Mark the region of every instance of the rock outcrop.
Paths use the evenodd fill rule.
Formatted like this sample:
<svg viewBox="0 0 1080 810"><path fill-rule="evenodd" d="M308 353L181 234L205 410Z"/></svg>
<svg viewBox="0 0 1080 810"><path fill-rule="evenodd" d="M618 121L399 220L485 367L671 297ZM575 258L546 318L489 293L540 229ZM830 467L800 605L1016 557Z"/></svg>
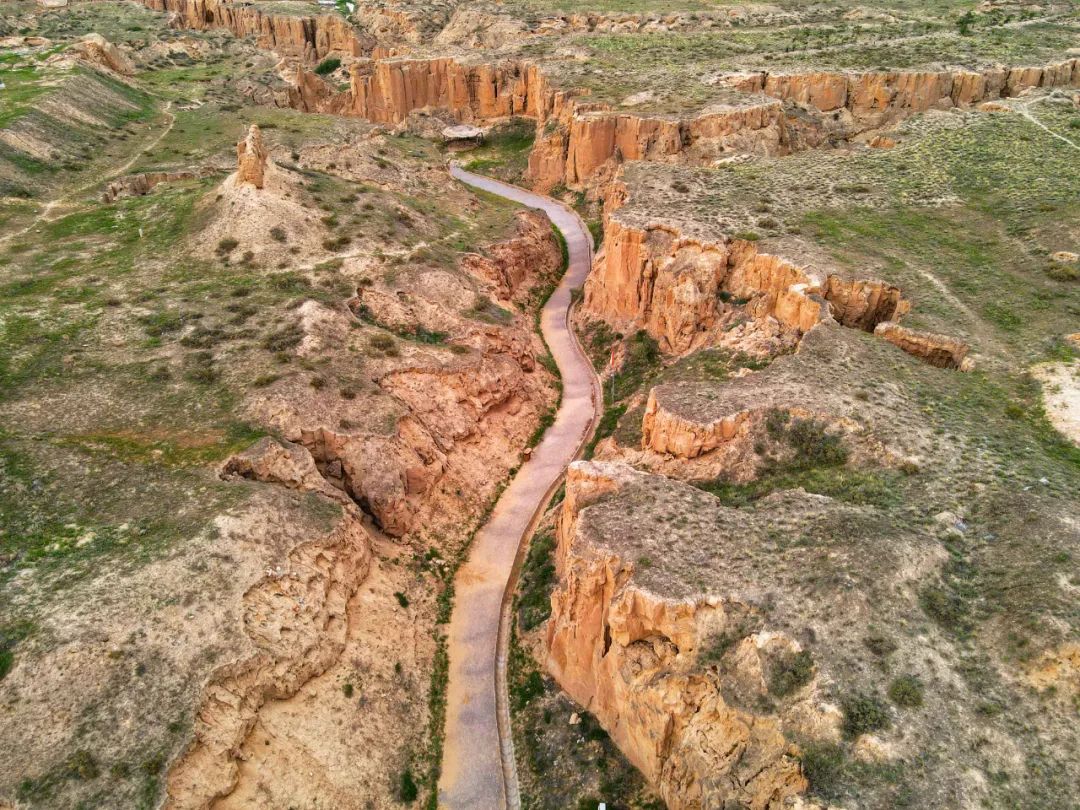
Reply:
<svg viewBox="0 0 1080 810"><path fill-rule="evenodd" d="M786 327L803 333L829 317L846 326L872 331L879 322L895 320L908 311L910 304L895 286L876 280L817 274L778 256L759 252L756 243L742 239L722 237L712 241L683 237L675 227L659 224L640 227L625 224L615 215L606 219L604 244L585 287L584 312L625 331L639 327L655 338L666 352L678 354L697 348L714 337L724 311L742 305L755 319L773 318Z"/></svg>
<svg viewBox="0 0 1080 810"><path fill-rule="evenodd" d="M517 232L513 238L486 246L484 254L467 254L460 265L474 275L490 283L500 299L518 302L526 301L537 286L553 280L562 262L561 252L548 219L541 212L525 211L517 214Z"/></svg>
<svg viewBox="0 0 1080 810"><path fill-rule="evenodd" d="M112 202L121 197L134 196L142 196L147 194L157 186L163 183L194 179L212 174L212 170L200 170L196 171L149 172L123 176L109 183L102 194L102 202Z"/></svg>
<svg viewBox="0 0 1080 810"><path fill-rule="evenodd" d="M374 46L374 41L364 37L341 16L336 14L302 16L283 13L268 13L261 10L258 4L231 3L226 0L140 0L149 9L172 13L178 26L198 30L220 28L229 30L238 37L254 36L260 47L276 51L280 54L300 58L310 63L331 55L358 56L369 53Z"/></svg>
<svg viewBox="0 0 1080 810"><path fill-rule="evenodd" d="M552 395L545 372L539 371L530 335L517 324L483 324L464 315L477 299L476 282L459 274L432 271L426 278L438 291L425 296L422 284L414 293L372 284L361 286L347 304L354 316L400 335L439 334L464 351L435 354L392 363L377 378L378 386L395 407L380 418L321 419L316 405L304 399L279 401L273 390L258 398L252 416L309 452L322 478L371 516L376 525L391 536L402 536L417 527L417 518L440 497L445 481L451 488L477 456L514 457ZM519 213L516 235L463 258L462 267L512 301L527 299L538 286L556 277L562 258L548 219L535 212ZM310 301L298 307L304 338L296 350L320 355L348 342L350 314ZM438 273L451 277L462 289L448 288Z"/></svg>
<svg viewBox="0 0 1080 810"><path fill-rule="evenodd" d="M577 184L594 180L601 170L625 160L658 160L708 163L733 150L779 152L783 136L781 103L769 100L752 99L736 104L718 104L688 120L613 112L606 106L578 98L571 92L553 89L538 65L516 62L466 64L450 58L428 59L390 58L352 64L350 90L339 94L303 70L296 78L297 91L290 102L301 109L355 115L380 123L403 123L413 111L428 109L448 110L460 122L481 123L521 116L537 120L537 140L529 160L529 178L542 191L560 183Z"/></svg>
<svg viewBox="0 0 1080 810"><path fill-rule="evenodd" d="M903 327L892 321L886 321L878 324L874 330L875 334L935 367L967 371L974 367L972 360L967 357L970 347L965 343L949 336L913 330Z"/></svg>
<svg viewBox="0 0 1080 810"><path fill-rule="evenodd" d="M725 83L739 90L758 93L808 106L826 113L847 112L861 128L875 128L904 116L929 110L971 106L996 98L1014 96L1026 88L1080 86L1080 60L1076 58L1045 66L1001 66L978 70L827 72L790 73L753 72L725 77Z"/></svg>
<svg viewBox="0 0 1080 810"><path fill-rule="evenodd" d="M784 139L782 105L776 102L750 100L741 104L720 104L687 119L613 112L598 105L570 104L557 111L554 126L545 121L544 132L538 131L537 144L530 156L529 177L537 189L546 190L558 184L579 185L590 181L606 166L613 167L625 160L647 160L708 165L726 154L737 152L778 153Z"/></svg>
<svg viewBox="0 0 1080 810"><path fill-rule="evenodd" d="M562 184L578 186L605 178L613 167L626 160L655 160L709 165L725 155L749 152L776 154L816 145L830 137L845 137L927 109L968 106L1035 87L1080 86L1080 59L1036 67L998 67L981 71L894 71L781 73L753 72L722 75L715 80L729 95L688 117L652 116L613 110L608 104L592 102L572 90L554 88L538 65L521 61L467 63L453 58L402 58L378 44L376 37L360 34L338 15L320 15L311 17L265 14L253 6L239 6L220 0L142 0L150 8L175 13L178 24L197 29L223 27L241 36L255 35L260 45L311 62L330 54L373 57L350 65L350 90L339 93L301 68L286 103L304 110L361 116L374 122L401 124L417 109L446 109L462 123L485 123L517 115L536 119L537 135L527 174L538 191ZM416 40L417 19L387 8L370 12L381 19L393 17L394 39ZM828 115L814 119L803 114L787 114L781 101ZM587 30L598 21L581 18ZM836 120L841 112L852 120Z"/></svg>
<svg viewBox="0 0 1080 810"><path fill-rule="evenodd" d="M653 387L649 393L642 422L642 447L658 453L669 454L682 459L692 459L714 450L722 444L747 435L756 414L760 414L761 410L741 409L720 417L703 422L686 418L662 405L663 391Z"/></svg>
<svg viewBox="0 0 1080 810"><path fill-rule="evenodd" d="M292 490L316 492L338 502L351 506L352 502L338 489L330 485L320 472L311 454L305 447L287 442L280 442L269 437L264 437L246 450L231 456L222 466L220 474L223 479L240 478L278 484Z"/></svg>
<svg viewBox="0 0 1080 810"><path fill-rule="evenodd" d="M316 473L313 460L304 448L265 439L246 452L227 461L222 475L252 478L334 498L342 505L341 517L325 535L296 544L282 570L269 571L243 594L242 624L253 651L247 658L217 667L206 686L194 722L194 738L188 749L170 769L167 781L168 806L181 810L206 807L232 790L239 776L237 753L258 719L260 709L267 700L288 698L313 677L325 672L343 651L348 630L347 605L369 572L372 545L356 506L337 497Z"/></svg>
<svg viewBox="0 0 1080 810"><path fill-rule="evenodd" d="M662 563L651 546L663 535L682 548L708 520L743 520L736 510L721 509L710 496L618 464L575 462L568 472L565 500L558 515L556 564L559 578L546 635L547 667L563 689L596 717L622 751L656 788L670 809L723 807L727 801L751 808L777 807L808 787L788 735L793 732L824 739L837 738L838 713L814 699L815 686L810 679L771 712L746 709L749 701L735 705L733 694L764 695L771 662L800 652L799 644L783 634L764 632L755 608L718 584L699 590L657 567L679 566L677 554ZM674 538L640 507L643 498L699 510L692 528ZM746 526L729 524L722 545L745 538ZM696 564L709 568L719 548L699 554Z"/></svg>
<svg viewBox="0 0 1080 810"><path fill-rule="evenodd" d="M720 79L729 89L723 100L684 118L622 112L571 91L554 89L540 67L527 62L465 63L451 58L419 59L397 57L353 64L349 91L339 94L301 74L296 81L298 90L291 103L304 109L355 115L380 123L402 123L414 111L431 108L448 111L463 123L484 123L519 115L537 120L537 135L527 171L533 186L542 191L560 184L579 186L604 180L624 160L650 160L708 165L736 153L780 154L816 145L831 137L845 137L925 109L971 105L989 98L1016 94L1028 87L1079 85L1080 73L1076 59L1045 67L996 69L984 72L894 72L777 74L735 74ZM783 103L829 115L788 114ZM852 120L833 120L840 111Z"/></svg>
<svg viewBox="0 0 1080 810"><path fill-rule="evenodd" d="M391 58L356 64L351 67L348 100L343 111L379 123L400 123L413 111L427 108L444 109L454 114L458 120L467 123L518 116L544 118L554 98L537 66L514 62L465 64L450 58L426 59Z"/></svg>
<svg viewBox="0 0 1080 810"><path fill-rule="evenodd" d="M126 54L99 34L88 34L80 41L71 46L70 51L74 53L81 59L95 66L101 67L124 76L133 76L136 68Z"/></svg>
<svg viewBox="0 0 1080 810"><path fill-rule="evenodd" d="M269 154L263 142L260 129L257 124L252 124L245 138L237 143L237 168L236 181L237 185L249 184L258 189L263 188Z"/></svg>

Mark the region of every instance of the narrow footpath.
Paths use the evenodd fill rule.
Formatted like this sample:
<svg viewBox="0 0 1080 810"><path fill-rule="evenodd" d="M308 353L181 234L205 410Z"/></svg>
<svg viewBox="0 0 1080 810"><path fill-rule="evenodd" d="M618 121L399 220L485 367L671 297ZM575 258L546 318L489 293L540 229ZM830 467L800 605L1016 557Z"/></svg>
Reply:
<svg viewBox="0 0 1080 810"><path fill-rule="evenodd" d="M450 810L494 810L519 806L505 695L496 695L505 685L505 637L500 638L504 596L522 540L590 432L601 403L598 383L590 364L577 343L569 323L572 289L582 285L590 269L592 247L590 234L574 211L552 199L450 166L452 176L465 184L544 211L566 238L570 260L565 276L541 312L541 330L562 375L563 396L556 420L499 499L490 518L475 536L467 561L460 568L455 581L455 602L448 633L449 672L445 745L438 806Z"/></svg>

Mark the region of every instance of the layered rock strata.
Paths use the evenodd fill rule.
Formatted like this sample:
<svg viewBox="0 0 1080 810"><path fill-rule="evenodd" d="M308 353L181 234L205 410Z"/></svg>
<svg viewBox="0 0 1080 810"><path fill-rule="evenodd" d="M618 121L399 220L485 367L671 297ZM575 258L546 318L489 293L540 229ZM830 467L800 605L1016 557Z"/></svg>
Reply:
<svg viewBox="0 0 1080 810"><path fill-rule="evenodd" d="M656 339L665 352L680 354L699 347L714 337L725 309L742 305L754 318L773 318L788 328L804 332L823 320L832 319L846 326L872 331L879 322L898 320L911 306L897 287L878 280L818 274L778 256L760 252L753 241L723 237L712 241L683 237L676 227L658 224L640 227L626 225L616 215L606 218L604 246L585 285L584 312L626 331L640 327Z"/></svg>
<svg viewBox="0 0 1080 810"><path fill-rule="evenodd" d="M1073 58L1045 66L1000 66L977 70L828 72L788 73L753 72L728 76L724 81L728 86L747 92L758 93L812 107L824 113L847 112L865 128L877 127L903 116L928 110L970 106L996 98L1014 96L1029 88L1073 87L1080 85L1080 59Z"/></svg>
<svg viewBox="0 0 1080 810"><path fill-rule="evenodd" d="M227 0L140 0L148 8L173 14L178 26L198 30L221 28L229 30L238 37L254 36L258 45L285 55L300 58L307 62L314 62L331 55L354 56L370 53L375 43L362 36L339 14L309 15L305 16L264 12L255 4L232 3Z"/></svg>
<svg viewBox="0 0 1080 810"><path fill-rule="evenodd" d="M601 182L624 160L651 160L708 165L734 153L779 154L820 144L831 137L844 137L926 109L970 105L1032 87L1080 85L1080 70L1075 59L1045 67L1002 68L984 72L897 72L778 74L736 74L720 80L730 88L719 93L720 100L687 118L620 112L577 93L555 89L538 65L514 61L467 64L451 58L421 59L391 58L353 64L349 91L339 94L307 75L298 76L292 103L300 108L360 116L376 122L400 124L414 111L431 108L445 110L464 123L484 123L519 115L537 119L537 138L529 160L528 176L536 189ZM784 102L829 115L815 117L785 109ZM853 120L833 121L840 110Z"/></svg>
<svg viewBox="0 0 1080 810"><path fill-rule="evenodd" d="M763 609L758 581L778 582L793 570L831 566L824 551L777 551L767 537L771 521L780 520L793 534L839 512L856 523L866 519L859 510L796 491L773 496L754 512L724 507L712 496L665 478L641 473L621 464L575 462L567 473L566 496L557 518L557 586L546 631L547 667L564 690L596 717L622 751L656 788L669 808L780 807L807 788L793 740L827 743L839 739L840 712L819 693L820 674L815 666L794 690L769 691L777 667L804 651L815 661L829 661L820 648L810 649L783 629L799 621L801 597L776 593L768 609ZM927 544L908 537L898 540L908 565L892 569L895 583L935 565L935 557ZM870 593L837 586L831 615L866 609ZM878 552L899 561L900 548L858 549L841 564L846 572ZM825 646L842 648L845 636L856 632L831 621ZM762 557L756 551L763 542L770 552ZM668 517L673 511L681 517L674 526Z"/></svg>

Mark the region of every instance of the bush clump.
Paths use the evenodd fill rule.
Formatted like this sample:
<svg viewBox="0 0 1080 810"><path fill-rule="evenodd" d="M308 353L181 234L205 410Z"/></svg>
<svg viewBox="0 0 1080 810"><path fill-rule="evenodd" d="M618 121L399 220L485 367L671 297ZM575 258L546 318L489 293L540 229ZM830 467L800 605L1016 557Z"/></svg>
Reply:
<svg viewBox="0 0 1080 810"><path fill-rule="evenodd" d="M846 698L841 701L841 707L844 715L843 730L846 737L850 739L854 739L866 733L889 728L891 724L888 709L880 699L873 695L860 693Z"/></svg>
<svg viewBox="0 0 1080 810"><path fill-rule="evenodd" d="M841 746L833 744L813 744L806 747L801 757L802 769L810 783L810 791L826 799L838 798L845 767L845 755Z"/></svg>
<svg viewBox="0 0 1080 810"><path fill-rule="evenodd" d="M398 791L399 798L402 802L411 803L417 799L419 794L419 789L409 767L402 772L399 782Z"/></svg>
<svg viewBox="0 0 1080 810"><path fill-rule="evenodd" d="M769 684L769 690L774 696L783 697L789 695L809 683L813 675L814 664L812 656L808 649L797 653L786 655L774 665Z"/></svg>
<svg viewBox="0 0 1080 810"><path fill-rule="evenodd" d="M888 697L895 705L905 708L915 708L923 705L923 685L917 677L912 675L902 675L892 681L888 689Z"/></svg>
<svg viewBox="0 0 1080 810"><path fill-rule="evenodd" d="M335 57L331 57L323 60L315 67L314 72L320 76L325 76L333 72L339 68L341 64L341 60Z"/></svg>

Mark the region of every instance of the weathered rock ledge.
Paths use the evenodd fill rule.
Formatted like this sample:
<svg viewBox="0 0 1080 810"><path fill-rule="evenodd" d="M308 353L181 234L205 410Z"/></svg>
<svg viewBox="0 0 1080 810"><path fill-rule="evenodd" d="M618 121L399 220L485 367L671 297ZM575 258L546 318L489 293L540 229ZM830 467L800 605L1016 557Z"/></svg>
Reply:
<svg viewBox="0 0 1080 810"><path fill-rule="evenodd" d="M730 75L722 80L727 86L747 92L759 93L814 108L824 113L847 112L853 117L852 125L859 129L875 128L907 115L928 110L970 106L992 99L1018 95L1023 89L1080 86L1080 59L1073 58L1045 66L998 66L977 70L877 71L775 73L755 72Z"/></svg>
<svg viewBox="0 0 1080 810"><path fill-rule="evenodd" d="M966 343L945 335L918 331L903 327L892 321L878 323L873 332L908 353L918 357L933 366L967 371L974 367L972 359L968 357L969 347Z"/></svg>
<svg viewBox="0 0 1080 810"><path fill-rule="evenodd" d="M263 12L257 4L241 4L220 0L140 0L148 9L172 13L178 26L198 30L221 28L229 30L238 37L254 36L259 46L286 55L300 58L310 63L331 55L356 56L371 52L375 42L364 41L358 32L339 14L325 14L304 16Z"/></svg>
<svg viewBox="0 0 1080 810"><path fill-rule="evenodd" d="M1030 87L1080 86L1080 61L1074 59L1050 66L997 68L985 71L887 71L859 73L737 74L721 78L717 102L685 118L621 112L571 90L554 88L540 66L527 62L465 63L452 58L392 58L358 62L351 66L351 89L341 94L301 68L290 103L302 109L360 116L376 122L401 124L411 112L428 108L446 110L465 123L484 123L519 115L537 120L537 136L529 162L528 178L539 191L561 184L576 186L604 181L623 160L649 160L708 165L739 152L779 154L818 145L831 137L846 137L926 109L967 106L994 98L1014 95ZM823 115L787 114L783 103L794 104ZM839 110L848 118L836 119Z"/></svg>
<svg viewBox="0 0 1080 810"><path fill-rule="evenodd" d="M170 768L167 781L168 806L178 810L203 808L232 791L239 777L238 751L258 719L260 709L267 700L289 697L335 662L344 648L348 628L347 605L367 575L371 564L371 539L364 528L360 511L350 502L337 496L319 475L311 456L304 448L264 439L252 448L227 461L221 470L222 477L239 477L274 483L335 500L341 505L341 517L325 535L300 542L289 552L287 565L278 570L269 570L243 594L242 624L253 651L249 657L218 666L205 686L194 724L194 737L188 749Z"/></svg>
<svg viewBox="0 0 1080 810"><path fill-rule="evenodd" d="M621 464L577 462L569 468L565 500L558 515L557 584L546 634L548 670L572 698L593 713L631 762L641 770L671 808L723 807L728 800L750 808L779 807L808 787L799 762L800 743L838 741L841 712L822 695L830 659L821 655L820 645L843 647L846 631L835 619L815 620L817 648L808 647L792 633L806 604L784 583L814 567L834 565L821 552L807 549L776 552L769 528L780 524L793 535L837 514L857 523L866 518L862 511L799 491L773 495L754 510L727 509L711 496L663 477L641 473ZM889 576L891 586L938 563L928 544L907 536L891 549L856 548L855 556L868 559L877 552L904 563ZM776 668L804 650L820 663L797 687L779 694L771 685ZM831 617L866 608L873 594L850 588L830 589ZM841 567L847 572L859 563L847 556Z"/></svg>
<svg viewBox="0 0 1080 810"><path fill-rule="evenodd" d="M408 59L353 28L341 16L323 15L308 17L266 14L251 6L238 6L222 0L141 0L148 8L175 13L178 25L199 29L223 27L240 36L255 35L261 46L311 62L330 54L373 57L350 64L350 89L341 93L301 66L290 92L274 101L305 110L359 116L377 123L402 124L414 110L443 109L464 123L486 123L521 115L537 121L537 136L529 162L528 177L538 190L603 182L623 160L650 160L708 165L734 153L778 154L818 145L833 137L846 137L924 110L966 106L1019 93L1026 88L1080 86L1080 59L1070 59L1053 65L996 67L984 70L827 72L780 74L757 72L720 75L715 102L683 118L616 111L571 89L556 89L538 64L513 60L469 63L450 57ZM793 104L820 115L788 114L783 104Z"/></svg>
<svg viewBox="0 0 1080 810"><path fill-rule="evenodd" d="M678 355L699 347L714 339L725 311L741 305L755 319L773 318L787 328L803 333L824 320L835 320L845 326L871 331L882 321L895 321L910 309L899 288L880 280L851 278L835 274L821 275L781 257L759 252L756 243L724 235L712 241L683 237L675 226L657 223L641 227L624 224L616 214L606 217L604 247L595 259L593 271L585 286L584 312L625 331L640 327L657 340L664 351Z"/></svg>

